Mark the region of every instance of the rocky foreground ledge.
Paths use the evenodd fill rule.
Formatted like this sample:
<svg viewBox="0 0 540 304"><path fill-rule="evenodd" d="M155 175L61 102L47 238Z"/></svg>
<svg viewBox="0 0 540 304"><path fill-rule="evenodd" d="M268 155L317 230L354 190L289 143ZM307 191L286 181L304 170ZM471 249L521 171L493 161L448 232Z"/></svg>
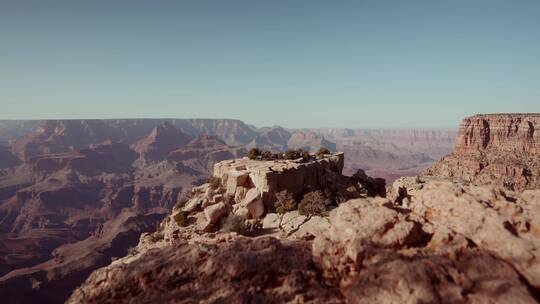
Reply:
<svg viewBox="0 0 540 304"><path fill-rule="evenodd" d="M497 186L477 186L433 178L415 177L398 179L390 188L387 197L369 189L378 189L379 183L360 172L351 178L340 175L343 154L330 154L310 161L259 161L244 159L223 162L215 165L214 176L209 183L194 189L193 197L183 205L176 208L155 233L142 235L139 245L126 257L94 272L83 285L74 292L67 303L147 303L151 302L186 303L423 303L537 303L540 297L540 190L513 191Z"/></svg>

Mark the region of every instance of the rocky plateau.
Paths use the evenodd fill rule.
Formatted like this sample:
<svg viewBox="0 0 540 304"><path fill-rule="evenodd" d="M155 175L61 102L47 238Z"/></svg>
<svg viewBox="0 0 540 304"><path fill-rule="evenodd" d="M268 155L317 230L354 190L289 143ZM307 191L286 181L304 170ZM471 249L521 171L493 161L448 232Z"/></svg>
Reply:
<svg viewBox="0 0 540 304"><path fill-rule="evenodd" d="M362 170L349 177L343 175L344 162L342 153L330 152L297 159L264 160L244 158L216 163L208 183L193 188L189 199L176 206L153 233L143 233L137 246L126 256L94 272L68 299L67 303L139 303L156 302L179 303L283 303L537 303L540 299L540 189L533 183L524 184L491 182L452 178L429 169L429 174L398 178L388 189L381 188L382 180L368 177ZM528 141L498 139L504 147L495 146L498 153L522 151L520 156L534 158L536 138ZM467 143L480 142L485 131L470 133L462 126L458 138L468 137ZM458 153L471 153L458 141L455 151L448 157L457 157ZM448 170L462 170L458 164L455 168L445 158L433 167L445 165ZM485 153L486 144L466 144L480 154ZM512 171L503 171L502 179L513 180ZM488 132L496 135L497 126ZM482 116L488 119L502 116Z"/></svg>
<svg viewBox="0 0 540 304"><path fill-rule="evenodd" d="M465 119L457 133L451 130L286 129L278 126L258 129L236 120L178 119L31 121L0 121L0 296L9 303L111 303L124 302L221 303L279 303L497 303L501 302L532 303L539 301L538 250L540 231L537 215L539 210L537 114L478 115ZM280 153L276 159L244 157L251 147ZM309 151L293 158L283 151L299 148Z"/></svg>

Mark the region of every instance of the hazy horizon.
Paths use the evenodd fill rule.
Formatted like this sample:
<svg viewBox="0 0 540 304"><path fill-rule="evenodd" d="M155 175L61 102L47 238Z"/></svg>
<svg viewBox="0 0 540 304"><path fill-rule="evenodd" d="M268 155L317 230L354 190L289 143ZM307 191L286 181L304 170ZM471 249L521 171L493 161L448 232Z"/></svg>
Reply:
<svg viewBox="0 0 540 304"><path fill-rule="evenodd" d="M359 127L337 126L306 126L292 127L285 125L279 125L275 124L269 125L258 125L247 122L241 119L221 117L214 118L202 117L139 117L141 118L133 117L113 117L109 118L35 118L31 119L19 118L0 118L0 122L4 122L8 121L12 122L35 121L37 122L42 121L80 121L103 120L107 121L122 120L188 120L192 119L197 120L236 120L240 121L248 126L254 127L259 129L264 128L281 127L290 130L314 130L337 129L364 130L368 131L371 130L429 130L452 131L457 131L459 127L459 124L454 127L424 127L420 126L392 127L393 126L385 127L384 126L378 127Z"/></svg>
<svg viewBox="0 0 540 304"><path fill-rule="evenodd" d="M443 2L427 1L341 1L271 1L183 1L158 4L140 1L99 1L85 2L63 1L21 1L3 4L0 13L0 83L0 119L86 119L206 117L238 119L255 126L281 125L290 128L386 128L390 129L431 128L455 129L464 117L479 113L522 112L540 112L540 1L463 1Z"/></svg>

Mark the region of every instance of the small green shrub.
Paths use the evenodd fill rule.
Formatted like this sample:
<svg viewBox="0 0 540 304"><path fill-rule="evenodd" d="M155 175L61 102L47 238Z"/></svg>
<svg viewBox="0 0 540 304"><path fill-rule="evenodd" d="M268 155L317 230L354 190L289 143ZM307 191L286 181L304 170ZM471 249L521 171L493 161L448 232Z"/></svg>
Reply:
<svg viewBox="0 0 540 304"><path fill-rule="evenodd" d="M326 207L331 204L330 200L324 197L322 191L318 190L316 191L312 191L305 194L298 206L299 214L308 216L309 215L320 215L318 216L324 215L326 211Z"/></svg>
<svg viewBox="0 0 540 304"><path fill-rule="evenodd" d="M264 160L274 160L274 154L270 151L263 151L261 155L261 159Z"/></svg>
<svg viewBox="0 0 540 304"><path fill-rule="evenodd" d="M331 154L330 150L324 147L321 147L317 153L316 152L316 156L319 158L321 158L325 155Z"/></svg>
<svg viewBox="0 0 540 304"><path fill-rule="evenodd" d="M249 231L244 218L241 216L231 213L223 220L222 225L222 230L225 232L235 232L239 234L244 235L248 234Z"/></svg>
<svg viewBox="0 0 540 304"><path fill-rule="evenodd" d="M244 217L231 213L222 221L222 230L225 232L235 232L241 235L249 236L254 234L257 231L262 229L262 223L259 221L247 221Z"/></svg>
<svg viewBox="0 0 540 304"><path fill-rule="evenodd" d="M175 214L173 218L178 225L182 227L186 227L189 225L188 212L184 211L181 211L176 214Z"/></svg>
<svg viewBox="0 0 540 304"><path fill-rule="evenodd" d="M260 157L262 153L259 149L255 148L253 148L248 151L247 157L252 160L255 160L259 158L259 155Z"/></svg>
<svg viewBox="0 0 540 304"><path fill-rule="evenodd" d="M309 152L302 149L298 149L296 150L287 150L284 154L284 159L291 160L295 160L301 158L302 158L303 161L309 161L311 158Z"/></svg>
<svg viewBox="0 0 540 304"><path fill-rule="evenodd" d="M281 214L285 214L286 213L297 209L298 207L297 203L292 194L286 190L281 191L275 194L277 200L274 204L277 213Z"/></svg>
<svg viewBox="0 0 540 304"><path fill-rule="evenodd" d="M138 254L138 251L136 246L132 247L131 247L127 249L128 256L129 255L134 255Z"/></svg>
<svg viewBox="0 0 540 304"><path fill-rule="evenodd" d="M210 186L212 189L216 189L220 187L221 185L221 178L213 176L211 176L208 180L208 182Z"/></svg>

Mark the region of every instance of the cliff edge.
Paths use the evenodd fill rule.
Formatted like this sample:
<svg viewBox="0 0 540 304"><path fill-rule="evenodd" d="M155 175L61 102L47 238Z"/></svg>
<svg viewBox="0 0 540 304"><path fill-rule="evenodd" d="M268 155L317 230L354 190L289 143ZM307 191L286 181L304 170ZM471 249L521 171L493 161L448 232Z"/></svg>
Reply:
<svg viewBox="0 0 540 304"><path fill-rule="evenodd" d="M436 164L424 171L423 175L428 175L468 182L480 185L495 184L512 189L531 189L540 187L540 131L540 114L486 114L472 116L464 119L460 126L454 150L451 154L443 158Z"/></svg>

